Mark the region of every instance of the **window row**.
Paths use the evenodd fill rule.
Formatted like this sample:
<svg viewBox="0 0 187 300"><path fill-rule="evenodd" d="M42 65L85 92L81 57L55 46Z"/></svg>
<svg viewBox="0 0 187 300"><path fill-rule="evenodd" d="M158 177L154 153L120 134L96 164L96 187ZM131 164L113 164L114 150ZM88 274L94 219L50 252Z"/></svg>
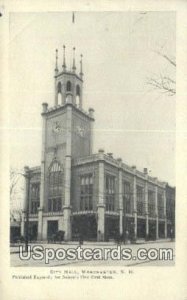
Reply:
<svg viewBox="0 0 187 300"><path fill-rule="evenodd" d="M124 182L123 187L123 205L125 213L131 214L132 212L132 206L133 208L132 202L131 187L129 182Z"/></svg>
<svg viewBox="0 0 187 300"><path fill-rule="evenodd" d="M48 201L48 211L51 212L56 212L61 211L62 207L62 203L61 198L49 198Z"/></svg>
<svg viewBox="0 0 187 300"><path fill-rule="evenodd" d="M62 169L59 163L56 161L51 165L48 181L48 211L57 211L61 210L61 203L63 188L63 174ZM80 210L93 210L93 174L87 174L80 177ZM116 207L115 208L116 199L118 196L116 188L116 177L108 174L105 178L105 203L107 211L115 211ZM123 188L122 192L124 212L131 214L133 211L133 197L132 188L130 183L123 181ZM145 203L145 193L143 187L137 185L137 211L138 215L144 215L146 210ZM33 183L31 189L31 197L32 207L31 209L33 213L37 211L37 206L39 202L39 197L40 187L38 183L37 184ZM154 216L156 208L155 197L154 191L148 190L148 212L150 216ZM164 209L163 198L162 194L158 193L158 211L159 217L163 217L164 213Z"/></svg>
<svg viewBox="0 0 187 300"><path fill-rule="evenodd" d="M67 92L71 92L72 90L72 83L69 81L67 81L66 86L66 90ZM62 86L61 82L59 82L57 88L57 92L60 93L62 92ZM80 86L78 85L76 85L76 95L80 96Z"/></svg>
<svg viewBox="0 0 187 300"><path fill-rule="evenodd" d="M113 195L109 195L107 196L106 197L106 211L114 211L115 209L115 196Z"/></svg>
<svg viewBox="0 0 187 300"><path fill-rule="evenodd" d="M80 201L80 211L89 211L93 210L93 200L92 196L81 196Z"/></svg>
<svg viewBox="0 0 187 300"><path fill-rule="evenodd" d="M139 201L137 203L137 214L141 216L142 216L145 214L146 208L145 210L146 205L145 207L145 202Z"/></svg>
<svg viewBox="0 0 187 300"><path fill-rule="evenodd" d="M159 218L164 218L165 216L164 211L164 207L163 206L159 207L161 206L158 206L158 214Z"/></svg>
<svg viewBox="0 0 187 300"><path fill-rule="evenodd" d="M171 206L169 209L168 207L166 211L167 219L172 219L170 220L174 219L174 210Z"/></svg>
<svg viewBox="0 0 187 300"><path fill-rule="evenodd" d="M80 210L82 211L86 211L93 210L93 176L92 174L88 174L80 177Z"/></svg>
<svg viewBox="0 0 187 300"><path fill-rule="evenodd" d="M115 177L110 175L108 175L107 177L106 175L105 182L105 197L106 211L114 211L115 209L115 195L116 191L115 184Z"/></svg>
<svg viewBox="0 0 187 300"><path fill-rule="evenodd" d="M50 197L50 198L59 196L60 197L62 196L62 192L63 176L62 169L59 163L55 161L52 165L50 171L48 181L48 197Z"/></svg>
<svg viewBox="0 0 187 300"><path fill-rule="evenodd" d="M31 199L39 199L40 197L40 184L38 183L33 183L31 187Z"/></svg>
<svg viewBox="0 0 187 300"><path fill-rule="evenodd" d="M37 214L38 212L38 208L40 204L40 202L38 201L32 201L31 204L31 211L30 209L32 215L33 214Z"/></svg>
<svg viewBox="0 0 187 300"><path fill-rule="evenodd" d="M88 175L81 176L80 181L80 191L81 197L84 196L88 196L93 194L93 178L92 174L88 174Z"/></svg>
<svg viewBox="0 0 187 300"><path fill-rule="evenodd" d="M148 203L148 212L149 216L154 217L155 217L156 211L156 207L154 203Z"/></svg>

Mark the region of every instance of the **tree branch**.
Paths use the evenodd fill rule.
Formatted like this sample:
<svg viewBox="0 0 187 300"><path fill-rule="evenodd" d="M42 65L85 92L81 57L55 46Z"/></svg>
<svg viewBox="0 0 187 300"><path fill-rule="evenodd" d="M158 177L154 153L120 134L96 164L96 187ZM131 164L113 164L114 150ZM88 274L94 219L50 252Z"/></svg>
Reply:
<svg viewBox="0 0 187 300"><path fill-rule="evenodd" d="M148 78L147 83L156 89L160 90L162 93L166 93L170 96L172 96L176 94L176 92L175 87L170 86L173 84L175 84L175 81L168 77L164 76L164 78L160 73L160 77L159 79L153 78Z"/></svg>
<svg viewBox="0 0 187 300"><path fill-rule="evenodd" d="M169 63L176 67L176 62L166 55L162 53L159 51L153 51L156 53L167 60Z"/></svg>

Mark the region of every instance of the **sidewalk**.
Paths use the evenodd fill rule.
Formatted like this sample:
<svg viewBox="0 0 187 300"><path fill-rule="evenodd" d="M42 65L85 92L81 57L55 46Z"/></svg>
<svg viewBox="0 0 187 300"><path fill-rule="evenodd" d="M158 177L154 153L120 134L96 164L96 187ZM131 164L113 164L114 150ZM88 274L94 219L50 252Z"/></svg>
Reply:
<svg viewBox="0 0 187 300"><path fill-rule="evenodd" d="M42 267L70 265L71 266L136 266L140 266L144 265L149 266L153 265L162 266L160 265L170 266L175 264L175 243L168 240L160 240L157 242L143 242L135 244L125 244L119 245L115 243L95 243L85 242L81 247L82 251L89 249L89 251L95 250L104 251L104 249L119 252L124 249L127 249L133 256L129 259L111 259L111 257L107 258L107 260L103 259L92 259L88 260L83 259L81 260L76 257L71 259L65 257L61 258L55 256L58 250L60 250L59 253L74 249L79 252L78 249L79 243L74 244L70 243L56 244L49 244L45 243L41 244L30 244L32 252L29 252L28 256L25 254L22 256L26 256L29 258L20 258L18 250L19 248L13 247L10 257L11 262L11 266L16 267ZM138 251L142 249L148 251L153 251L159 253L159 251L164 249L169 250L173 249L172 251L174 259L170 260L163 260L158 259L153 261L146 258L146 260L138 260L137 255ZM41 259L37 260L31 255L36 251L32 251L32 248L36 245L38 245L44 255ZM51 249L54 250L54 258L49 254L51 258L50 259L49 263L46 264L45 260L46 256L46 247L51 253ZM122 248L119 250L117 249Z"/></svg>
<svg viewBox="0 0 187 300"><path fill-rule="evenodd" d="M37 242L29 243L29 246L34 247L32 246L39 245L43 245L44 247L59 248L60 246L64 246L66 247L69 245L76 246L80 245L78 241L73 241L57 243L48 243L45 241L39 241ZM145 241L144 239L140 239L133 243L125 243L121 243L121 245L133 245L150 244L154 244L171 242L171 239L160 239L153 241ZM84 247L84 246L88 245L93 247L102 246L106 247L107 246L113 246L120 245L114 241L106 242L88 241L84 241L82 246ZM18 254L19 252L19 246L23 246L24 249L26 244L22 243L17 245L15 244L14 246L10 246L10 254ZM173 239L172 242L175 242Z"/></svg>

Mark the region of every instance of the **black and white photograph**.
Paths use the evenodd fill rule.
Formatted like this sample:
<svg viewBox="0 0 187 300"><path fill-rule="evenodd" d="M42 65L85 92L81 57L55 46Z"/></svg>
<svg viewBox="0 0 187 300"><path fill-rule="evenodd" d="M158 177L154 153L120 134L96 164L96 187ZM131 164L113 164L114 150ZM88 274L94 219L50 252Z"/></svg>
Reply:
<svg viewBox="0 0 187 300"><path fill-rule="evenodd" d="M9 21L10 42L10 144L10 254L11 266L16 267L77 265L75 266L162 266L175 265L175 241L177 237L175 227L175 208L176 204L175 189L176 97L176 13L172 11L88 12L69 11L71 12L11 12Z"/></svg>
<svg viewBox="0 0 187 300"><path fill-rule="evenodd" d="M187 300L186 280L187 214L187 155L187 101L187 6L184 0L134 0L130 1L112 0L62 0L0 0L0 97L1 101L0 120L1 162L0 183L0 294L2 300L91 300L96 299L135 300L140 299Z"/></svg>

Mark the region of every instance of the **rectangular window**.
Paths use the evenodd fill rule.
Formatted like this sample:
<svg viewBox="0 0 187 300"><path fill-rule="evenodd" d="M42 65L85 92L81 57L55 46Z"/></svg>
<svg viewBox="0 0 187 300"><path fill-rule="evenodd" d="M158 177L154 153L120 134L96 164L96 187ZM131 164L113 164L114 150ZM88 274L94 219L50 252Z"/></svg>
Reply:
<svg viewBox="0 0 187 300"><path fill-rule="evenodd" d="M139 216L144 215L145 211L145 205L144 192L144 188L142 186L138 186L136 187L137 193L137 212Z"/></svg>
<svg viewBox="0 0 187 300"><path fill-rule="evenodd" d="M92 174L88 174L80 177L80 211L88 211L93 210L93 178Z"/></svg>
<svg viewBox="0 0 187 300"><path fill-rule="evenodd" d="M61 203L61 198L51 198L49 199L48 200L48 211L51 212L56 212L61 211L62 206Z"/></svg>
<svg viewBox="0 0 187 300"><path fill-rule="evenodd" d="M132 203L131 190L130 183L128 182L124 182L123 185L123 205L125 213L131 214L132 212Z"/></svg>
<svg viewBox="0 0 187 300"><path fill-rule="evenodd" d="M39 201L32 201L31 204L31 214L37 214L39 205Z"/></svg>
<svg viewBox="0 0 187 300"><path fill-rule="evenodd" d="M62 206L61 205L61 198L58 198L57 210L60 211L61 211Z"/></svg>
<svg viewBox="0 0 187 300"><path fill-rule="evenodd" d="M154 195L155 195L154 191L150 190L148 190L148 210L149 216L154 217L155 215L155 199Z"/></svg>
<svg viewBox="0 0 187 300"><path fill-rule="evenodd" d="M48 211L51 212L52 210L52 199L48 199Z"/></svg>
<svg viewBox="0 0 187 300"><path fill-rule="evenodd" d="M158 214L159 218L164 218L164 208L163 197L161 193L158 193Z"/></svg>
<svg viewBox="0 0 187 300"><path fill-rule="evenodd" d="M115 209L115 177L110 175L107 175L105 181L105 192L106 198L105 196L106 204L106 211L114 211Z"/></svg>

